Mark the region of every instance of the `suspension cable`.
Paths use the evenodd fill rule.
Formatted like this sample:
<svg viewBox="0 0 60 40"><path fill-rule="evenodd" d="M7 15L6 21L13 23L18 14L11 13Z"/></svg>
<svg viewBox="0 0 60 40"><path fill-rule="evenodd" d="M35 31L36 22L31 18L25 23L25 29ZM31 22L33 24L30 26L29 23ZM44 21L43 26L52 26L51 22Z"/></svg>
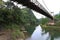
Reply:
<svg viewBox="0 0 60 40"><path fill-rule="evenodd" d="M54 12L51 12L48 8L44 1L45 0L42 0L43 3L50 13L53 13L53 18L54 18ZM53 20L53 24L55 20L53 19L52 22Z"/></svg>
<svg viewBox="0 0 60 40"><path fill-rule="evenodd" d="M42 0L43 3L48 10L50 12L51 12L48 8L44 1L45 0Z"/></svg>

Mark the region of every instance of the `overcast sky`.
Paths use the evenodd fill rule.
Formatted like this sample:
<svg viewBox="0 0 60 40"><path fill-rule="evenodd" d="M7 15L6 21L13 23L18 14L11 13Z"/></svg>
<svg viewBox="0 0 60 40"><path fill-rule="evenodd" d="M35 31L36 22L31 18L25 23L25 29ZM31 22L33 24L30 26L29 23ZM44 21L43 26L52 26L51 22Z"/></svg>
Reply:
<svg viewBox="0 0 60 40"><path fill-rule="evenodd" d="M54 12L54 14L52 13L50 13L54 15L54 14L57 14L60 11L60 0L38 0L49 12ZM41 14L34 12L35 16L39 19L40 18L43 17ZM46 8L46 6L48 7ZM45 3L45 5L44 4ZM45 6L45 5L47 5ZM47 8L49 8L47 9ZM49 10L48 9L49 9Z"/></svg>
<svg viewBox="0 0 60 40"><path fill-rule="evenodd" d="M60 11L60 0L38 0L40 2L40 4L42 4L49 12L54 12L54 14L57 14ZM36 17L39 19L40 18L43 17L42 15L34 11L33 11ZM44 3L45 3L45 6ZM47 6L47 8L46 7ZM47 8L49 8L47 9ZM5 0L6 1L6 0ZM49 10L48 9L49 9ZM53 14L53 13L52 14Z"/></svg>

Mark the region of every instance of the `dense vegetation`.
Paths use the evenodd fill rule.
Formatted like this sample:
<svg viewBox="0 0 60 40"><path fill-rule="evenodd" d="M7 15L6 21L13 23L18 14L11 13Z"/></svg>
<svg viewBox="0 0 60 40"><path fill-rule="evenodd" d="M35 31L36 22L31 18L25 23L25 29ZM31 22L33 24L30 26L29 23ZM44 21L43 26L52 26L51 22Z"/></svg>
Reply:
<svg viewBox="0 0 60 40"><path fill-rule="evenodd" d="M5 3L5 2L3 2L0 0L0 31L4 30L5 31L5 30L10 30L11 31L11 37L12 37L12 40L16 40L16 38L24 38L25 39L26 36L28 36L28 35L30 36L33 32L34 31L36 26L39 25L39 22L43 29L46 30L46 32L50 32L50 34L52 34L53 37L55 35L55 33L58 35L55 31L59 31L60 28L59 27L60 26L60 14L58 14L53 17L58 20L55 20L55 25L51 26L51 25L47 25L49 21L50 22L50 20L47 18L36 19L36 18L31 10L31 9L28 9L28 8L23 8L23 9L18 8L19 7L14 5L13 3L10 2L7 2ZM56 30L57 28L58 30ZM50 30L52 30L52 32ZM54 34L52 32L54 32ZM38 21L38 20L40 20Z"/></svg>
<svg viewBox="0 0 60 40"><path fill-rule="evenodd" d="M53 20L50 20L46 18L43 18L39 19L41 27L42 27L43 31L45 31L45 33L49 32L49 36L52 38L49 40L56 40L53 38L57 38L60 37L60 12L54 16L55 20L54 21L54 25L48 25L48 23L52 21L53 23Z"/></svg>
<svg viewBox="0 0 60 40"><path fill-rule="evenodd" d="M56 26L60 25L60 12L54 16L54 20L55 26L58 25ZM39 18L40 24L44 25L52 21L52 22L54 21L47 18L41 18L40 20Z"/></svg>
<svg viewBox="0 0 60 40"><path fill-rule="evenodd" d="M3 3L0 3L0 4L4 4L5 5L0 5L0 30L8 30L8 29L15 32L12 32L13 40L17 40L15 39L18 35L18 38L20 34L20 37L24 37L25 35L24 36L24 31L26 31L30 36L32 34L35 29L35 27L39 24L37 19L35 17L33 13L30 9L26 8L20 9L20 7L19 9L17 5L16 7L13 3L9 2L6 3L1 1Z"/></svg>

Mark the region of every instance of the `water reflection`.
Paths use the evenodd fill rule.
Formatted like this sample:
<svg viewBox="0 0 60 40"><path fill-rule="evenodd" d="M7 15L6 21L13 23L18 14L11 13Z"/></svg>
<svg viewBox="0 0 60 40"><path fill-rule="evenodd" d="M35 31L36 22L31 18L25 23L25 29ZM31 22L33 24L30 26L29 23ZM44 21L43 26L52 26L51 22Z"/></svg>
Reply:
<svg viewBox="0 0 60 40"><path fill-rule="evenodd" d="M59 30L58 32L56 31L60 29L55 30L54 28L52 31L52 28L45 28L41 28L40 24L39 27L38 25L32 35L28 40L60 40L60 32ZM42 29L46 30L44 31L42 31Z"/></svg>
<svg viewBox="0 0 60 40"><path fill-rule="evenodd" d="M49 37L49 33L42 32L42 29L40 25L38 26L37 26L30 39L27 40L47 40Z"/></svg>

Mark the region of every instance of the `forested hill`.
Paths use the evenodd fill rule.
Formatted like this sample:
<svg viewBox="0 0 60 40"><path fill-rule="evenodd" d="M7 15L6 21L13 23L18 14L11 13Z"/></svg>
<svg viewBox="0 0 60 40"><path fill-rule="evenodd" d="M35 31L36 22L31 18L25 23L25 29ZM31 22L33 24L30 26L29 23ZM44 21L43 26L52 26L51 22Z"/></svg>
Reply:
<svg viewBox="0 0 60 40"><path fill-rule="evenodd" d="M16 36L24 37L25 35L26 36L24 32L27 32L28 34L32 34L35 29L35 27L40 23L38 21L31 10L32 9L25 8L21 9L17 7L19 6L16 6L12 3L11 2L7 2L5 3L1 1L3 3L0 3L0 31L4 30L5 31L6 30L14 31L10 33L14 35L10 35L14 37L12 38L16 38ZM8 32L9 32L10 31L8 31ZM23 36L23 35L24 35L24 36Z"/></svg>
<svg viewBox="0 0 60 40"><path fill-rule="evenodd" d="M27 8L25 8L20 11L22 11L21 15L21 19L23 22L27 31L31 33L32 33L35 28L39 23L38 21L31 10Z"/></svg>

